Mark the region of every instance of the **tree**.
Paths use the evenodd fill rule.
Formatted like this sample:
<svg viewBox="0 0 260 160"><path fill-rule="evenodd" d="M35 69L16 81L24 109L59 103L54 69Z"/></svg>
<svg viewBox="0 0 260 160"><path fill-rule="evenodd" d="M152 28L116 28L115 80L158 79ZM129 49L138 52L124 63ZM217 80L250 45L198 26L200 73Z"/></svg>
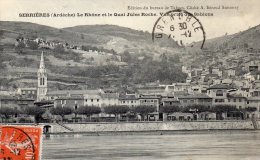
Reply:
<svg viewBox="0 0 260 160"><path fill-rule="evenodd" d="M38 49L38 43L34 41L28 41L28 43L27 43L30 49L34 50Z"/></svg>
<svg viewBox="0 0 260 160"><path fill-rule="evenodd" d="M62 122L64 119L65 115L69 115L73 113L73 110L69 107L62 107L58 106L60 107L53 108L50 110L51 114L56 115L58 115L62 117Z"/></svg>
<svg viewBox="0 0 260 160"><path fill-rule="evenodd" d="M167 118L169 114L180 111L180 107L178 106L170 106L166 105L168 106L163 106L160 108L161 112L162 112L167 114Z"/></svg>
<svg viewBox="0 0 260 160"><path fill-rule="evenodd" d="M84 39L84 36L85 35L81 34L81 39Z"/></svg>
<svg viewBox="0 0 260 160"><path fill-rule="evenodd" d="M152 106L137 106L135 107L131 110L135 113L140 114L141 118L141 120L144 120L144 116L145 118L148 114L156 111L156 108Z"/></svg>
<svg viewBox="0 0 260 160"><path fill-rule="evenodd" d="M0 36L1 38L4 34L4 31L2 30L0 30Z"/></svg>
<svg viewBox="0 0 260 160"><path fill-rule="evenodd" d="M130 62L132 58L131 59L131 55L128 51L124 51L124 53L120 56L122 57L122 61L126 62Z"/></svg>
<svg viewBox="0 0 260 160"><path fill-rule="evenodd" d="M6 107L1 107L0 110L0 115L2 115L6 118L4 119L7 120L11 117L9 116L13 116L16 115L20 113L20 111L16 109L14 109L10 107L4 106Z"/></svg>
<svg viewBox="0 0 260 160"><path fill-rule="evenodd" d="M79 107L76 112L76 113L81 115L85 115L90 118L92 118L90 117L94 114L98 114L101 113L101 109L100 107L92 106L81 106L83 107Z"/></svg>
<svg viewBox="0 0 260 160"><path fill-rule="evenodd" d="M255 107L249 107L245 108L245 111L249 112L253 112L257 111L257 108Z"/></svg>
<svg viewBox="0 0 260 160"><path fill-rule="evenodd" d="M182 111L185 112L195 112L199 113L209 111L210 111L212 110L208 107L204 105L193 104L195 105L191 105L184 107Z"/></svg>
<svg viewBox="0 0 260 160"><path fill-rule="evenodd" d="M125 114L130 110L128 106L122 106L117 105L113 106L108 106L104 108L105 113L108 114L114 114L115 116L116 121L118 121L118 115Z"/></svg>
<svg viewBox="0 0 260 160"><path fill-rule="evenodd" d="M16 52L20 54L23 54L24 53L24 49L26 46L24 42L19 42L17 46L15 48Z"/></svg>
<svg viewBox="0 0 260 160"><path fill-rule="evenodd" d="M36 124L37 123L41 120L39 119L42 119L42 114L45 113L45 109L37 106L31 106L33 107L29 107L25 109L25 114L34 116L34 120Z"/></svg>
<svg viewBox="0 0 260 160"><path fill-rule="evenodd" d="M237 111L237 110L236 106L230 105L217 105L213 107L212 107L211 111L215 112L217 115L217 120L219 116L219 119L223 119L222 113L223 113L227 114L228 112Z"/></svg>
<svg viewBox="0 0 260 160"><path fill-rule="evenodd" d="M65 50L63 46L61 45L57 45L54 49L55 52L60 53L65 53ZM57 58L59 58L58 56ZM55 55L56 55L56 54L55 53Z"/></svg>

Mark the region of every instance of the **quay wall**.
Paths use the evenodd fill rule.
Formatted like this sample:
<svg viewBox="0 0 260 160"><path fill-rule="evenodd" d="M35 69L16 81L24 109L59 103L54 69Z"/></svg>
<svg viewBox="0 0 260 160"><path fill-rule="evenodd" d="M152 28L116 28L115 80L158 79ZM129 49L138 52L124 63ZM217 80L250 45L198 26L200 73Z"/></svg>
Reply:
<svg viewBox="0 0 260 160"><path fill-rule="evenodd" d="M171 131L200 130L254 130L254 124L250 121L197 121L187 122L175 121L173 122L128 122L130 123L125 122L113 123L114 122L108 123L65 123L61 125L56 123L52 124L48 124L50 127L49 132L52 133L79 133L83 132L87 133L104 132L136 132L159 131ZM257 122L258 130L260 127L260 121ZM43 125L45 124L40 124Z"/></svg>

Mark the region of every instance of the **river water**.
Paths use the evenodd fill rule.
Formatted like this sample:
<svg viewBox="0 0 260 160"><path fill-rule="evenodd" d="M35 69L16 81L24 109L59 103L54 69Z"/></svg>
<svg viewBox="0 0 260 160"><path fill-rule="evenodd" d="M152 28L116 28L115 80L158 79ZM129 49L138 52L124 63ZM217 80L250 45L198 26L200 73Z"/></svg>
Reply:
<svg viewBox="0 0 260 160"><path fill-rule="evenodd" d="M199 132L181 132L163 133L163 135L112 135L93 136L81 135L64 135L52 137L49 139L43 139L43 148L42 159L45 160L121 160L155 160L159 159L166 160L260 160L260 131L201 131Z"/></svg>

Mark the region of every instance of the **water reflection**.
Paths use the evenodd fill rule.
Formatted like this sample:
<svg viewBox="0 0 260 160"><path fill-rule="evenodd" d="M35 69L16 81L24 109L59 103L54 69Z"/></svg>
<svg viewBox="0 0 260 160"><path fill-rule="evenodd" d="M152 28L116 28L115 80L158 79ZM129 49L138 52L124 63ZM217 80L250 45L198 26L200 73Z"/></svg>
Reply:
<svg viewBox="0 0 260 160"><path fill-rule="evenodd" d="M191 160L226 159L231 160L244 159L248 159L252 160L260 158L260 131L205 131L201 132L174 132L170 134L158 135L127 135L105 136L67 135L52 137L48 140L44 138L43 145L43 160L57 160L61 159L72 160L86 160L84 159L92 160L123 159L128 160L149 159L153 160L158 159L170 160L174 159L181 160Z"/></svg>

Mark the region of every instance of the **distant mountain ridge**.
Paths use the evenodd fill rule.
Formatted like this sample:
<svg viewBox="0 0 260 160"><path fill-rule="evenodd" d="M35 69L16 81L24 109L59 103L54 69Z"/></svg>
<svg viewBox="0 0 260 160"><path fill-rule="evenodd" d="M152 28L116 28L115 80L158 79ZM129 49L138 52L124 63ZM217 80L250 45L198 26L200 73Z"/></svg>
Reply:
<svg viewBox="0 0 260 160"><path fill-rule="evenodd" d="M81 33L88 34L104 35L117 36L130 40L136 39L143 40L151 40L151 34L148 32L139 31L128 28L118 26L114 25L82 25L78 26L65 28L62 29L68 31Z"/></svg>
<svg viewBox="0 0 260 160"><path fill-rule="evenodd" d="M250 28L247 30L239 32L234 34L228 35L226 35L219 37L211 39L207 39L205 43L205 47L211 49L215 49L219 48L226 49L234 49L240 46L247 45L247 48L260 49L260 25L257 25L257 26Z"/></svg>
<svg viewBox="0 0 260 160"><path fill-rule="evenodd" d="M168 43L152 43L151 33L147 32L140 31L124 27L113 25L87 25L64 28L60 29L43 25L41 25L29 22L20 22L4 21L0 21L0 28L3 29L17 32L23 34L30 34L35 33L40 37L44 37L49 40L57 40L63 42L67 42L71 44L78 45L92 45L115 50L118 52L122 52L127 49L142 49L146 50L147 49L151 51L155 49L157 52L161 52L161 47L165 46L169 47ZM178 47L178 45L170 42L170 47Z"/></svg>

